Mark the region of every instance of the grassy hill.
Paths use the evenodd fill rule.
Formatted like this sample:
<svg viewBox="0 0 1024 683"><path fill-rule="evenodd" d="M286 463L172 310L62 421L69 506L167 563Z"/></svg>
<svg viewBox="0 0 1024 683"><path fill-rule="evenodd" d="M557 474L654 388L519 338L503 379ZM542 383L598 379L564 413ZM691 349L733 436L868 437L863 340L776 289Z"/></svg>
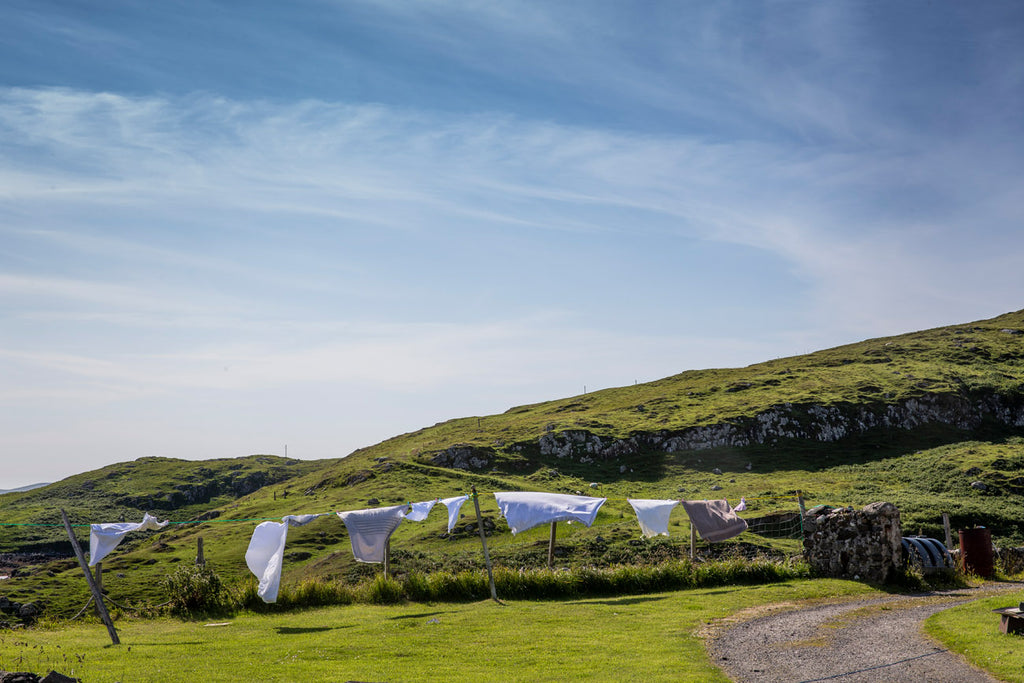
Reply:
<svg viewBox="0 0 1024 683"><path fill-rule="evenodd" d="M751 517L796 510L793 494L800 490L808 504L855 505L887 499L901 508L906 529L941 538L941 513L951 513L954 528L989 525L998 544L1024 545L1024 346L1024 310L992 319L863 342L740 368L688 371L658 381L513 408L499 415L459 418L396 437L336 460L296 461L266 455L198 462L151 458L113 465L28 492L0 495L0 522L54 525L63 506L77 523L141 519L144 510L178 521L203 520L129 538L104 562L112 595L159 602L158 578L195 555L196 537L204 537L207 557L226 577L245 577L244 551L257 519L403 503L465 493L474 484L481 493L508 490L582 492L609 497L593 528L559 525L560 564L603 564L657 560L684 554L688 526L683 512L674 513L671 538L643 542L626 497L749 499ZM462 527L449 537L439 507L425 523L403 523L391 541L395 570L480 567L479 538ZM355 580L380 570L353 562L343 525L331 515L289 533L285 583L312 576ZM72 561L62 560L21 571L1 588L13 596L44 592L53 604L85 604L85 587ZM496 563L513 567L541 565L546 561L547 529L510 536L491 495L480 496L484 514L496 527L489 543ZM60 528L0 527L0 552L68 550ZM732 545L794 554L799 543L744 534Z"/></svg>

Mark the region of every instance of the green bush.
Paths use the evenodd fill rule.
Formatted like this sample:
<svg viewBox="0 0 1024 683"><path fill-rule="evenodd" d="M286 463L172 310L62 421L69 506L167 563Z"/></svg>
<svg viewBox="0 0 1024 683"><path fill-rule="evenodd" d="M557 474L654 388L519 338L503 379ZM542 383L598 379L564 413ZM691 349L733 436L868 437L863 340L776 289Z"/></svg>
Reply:
<svg viewBox="0 0 1024 683"><path fill-rule="evenodd" d="M367 602L374 604L395 604L403 601L403 587L402 583L392 578L382 575L378 575L364 587Z"/></svg>
<svg viewBox="0 0 1024 683"><path fill-rule="evenodd" d="M168 609L173 614L186 617L204 614L219 614L233 611L234 603L224 585L214 570L209 565L203 566L185 565L179 567L162 581L169 595Z"/></svg>

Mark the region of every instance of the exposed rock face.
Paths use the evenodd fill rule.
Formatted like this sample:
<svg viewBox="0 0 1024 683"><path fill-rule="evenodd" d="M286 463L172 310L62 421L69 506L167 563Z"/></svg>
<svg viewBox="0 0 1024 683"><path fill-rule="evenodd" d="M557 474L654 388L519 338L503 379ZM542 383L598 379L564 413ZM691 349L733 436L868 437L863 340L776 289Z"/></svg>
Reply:
<svg viewBox="0 0 1024 683"><path fill-rule="evenodd" d="M612 459L651 450L670 452L695 451L721 447L737 448L760 444L772 444L781 439L793 439L832 442L877 428L908 430L931 424L949 425L964 430L976 429L988 421L1008 427L1024 427L1024 396L1008 397L996 394L973 398L952 394L936 394L885 405L800 406L792 404L783 404L749 418L695 427L677 432L664 431L639 433L624 439L613 439L593 434L585 430L547 431L538 439L540 454L562 458L572 457L583 463Z"/></svg>
<svg viewBox="0 0 1024 683"><path fill-rule="evenodd" d="M489 467L492 461L493 453L487 449L461 444L456 444L434 455L432 459L433 464L444 467L467 470L479 470Z"/></svg>
<svg viewBox="0 0 1024 683"><path fill-rule="evenodd" d="M255 471L247 473L233 472L199 483L188 483L175 485L174 490L161 494L149 496L122 496L116 500L116 504L139 509L156 510L173 510L183 506L206 503L217 497L227 495L237 498L254 492L265 486L281 482L291 478L291 474L287 472L278 472Z"/></svg>
<svg viewBox="0 0 1024 683"><path fill-rule="evenodd" d="M819 508L809 511L804 517L804 555L813 569L827 576L858 579L881 583L891 580L902 567L902 535L899 510L891 503L879 502L870 504L859 511L848 508L841 509Z"/></svg>

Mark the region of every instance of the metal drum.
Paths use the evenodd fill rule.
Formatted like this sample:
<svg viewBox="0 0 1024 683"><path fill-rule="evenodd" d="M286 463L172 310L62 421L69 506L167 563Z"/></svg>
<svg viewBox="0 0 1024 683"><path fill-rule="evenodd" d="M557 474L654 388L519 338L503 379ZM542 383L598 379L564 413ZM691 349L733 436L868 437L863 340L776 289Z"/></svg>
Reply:
<svg viewBox="0 0 1024 683"><path fill-rule="evenodd" d="M988 578L992 577L994 572L993 565L993 550L991 540L991 533L989 529L982 527L958 531L959 536L963 569L966 573L971 573L981 577Z"/></svg>

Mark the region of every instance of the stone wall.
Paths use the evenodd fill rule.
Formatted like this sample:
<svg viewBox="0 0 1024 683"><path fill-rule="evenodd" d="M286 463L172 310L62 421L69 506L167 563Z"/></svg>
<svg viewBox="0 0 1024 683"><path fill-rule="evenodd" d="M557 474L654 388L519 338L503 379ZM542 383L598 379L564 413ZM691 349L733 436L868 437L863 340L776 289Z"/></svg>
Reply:
<svg viewBox="0 0 1024 683"><path fill-rule="evenodd" d="M1019 574L1024 573L1024 547L1008 547L1004 548L995 548L996 561L1000 570L1008 576L1013 576Z"/></svg>
<svg viewBox="0 0 1024 683"><path fill-rule="evenodd" d="M808 511L804 518L804 555L813 569L823 575L882 583L893 579L900 570L902 563L902 537L900 513L892 503L876 502L857 510L850 508L833 509L824 506Z"/></svg>

